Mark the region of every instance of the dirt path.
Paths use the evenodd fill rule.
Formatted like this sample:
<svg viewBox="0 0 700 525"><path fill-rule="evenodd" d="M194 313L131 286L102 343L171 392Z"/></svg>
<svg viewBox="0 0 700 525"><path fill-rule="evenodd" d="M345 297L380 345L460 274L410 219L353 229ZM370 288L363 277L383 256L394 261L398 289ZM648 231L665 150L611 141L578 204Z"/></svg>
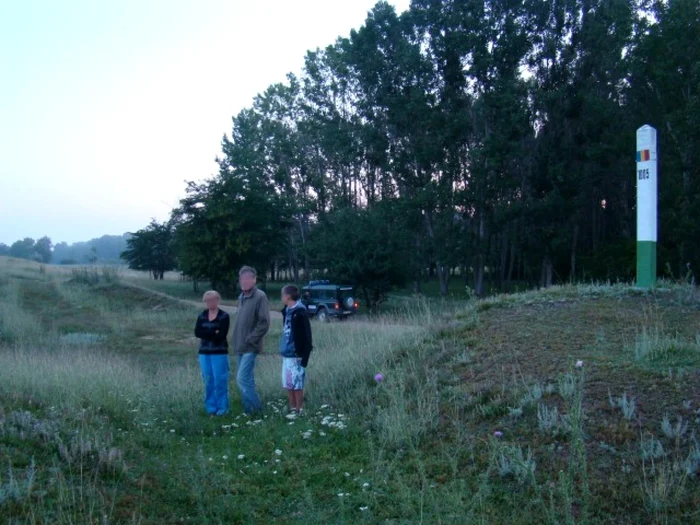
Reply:
<svg viewBox="0 0 700 525"><path fill-rule="evenodd" d="M162 297L172 301L187 305L196 308L202 309L203 305L201 302L180 298L133 283L122 280L121 284L150 294L156 296ZM360 325L364 326L372 324L382 326L416 326L410 323L382 322L378 323L377 321L365 316L358 316L351 320L345 320L343 324L348 325ZM221 304L221 309L231 314L237 313L237 306L233 305L225 305ZM274 310L270 310L270 316L271 320L282 320L281 312Z"/></svg>
<svg viewBox="0 0 700 525"><path fill-rule="evenodd" d="M200 302L180 298L139 285L131 282L121 281L121 284L153 295L165 298L169 300L197 308L202 309L204 305ZM220 308L230 314L235 314L237 311L237 306L231 305L225 305L221 304ZM270 319L281 320L282 317L280 312L274 310L270 310Z"/></svg>

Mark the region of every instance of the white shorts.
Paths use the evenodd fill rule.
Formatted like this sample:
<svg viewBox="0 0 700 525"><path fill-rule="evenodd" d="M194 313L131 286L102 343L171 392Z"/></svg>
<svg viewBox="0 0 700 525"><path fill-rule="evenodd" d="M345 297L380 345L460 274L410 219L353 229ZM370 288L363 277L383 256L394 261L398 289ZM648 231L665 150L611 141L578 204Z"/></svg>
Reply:
<svg viewBox="0 0 700 525"><path fill-rule="evenodd" d="M294 357L291 358L283 357L282 372L282 385L283 389L292 390L303 390L305 379L305 368L301 366L302 359Z"/></svg>

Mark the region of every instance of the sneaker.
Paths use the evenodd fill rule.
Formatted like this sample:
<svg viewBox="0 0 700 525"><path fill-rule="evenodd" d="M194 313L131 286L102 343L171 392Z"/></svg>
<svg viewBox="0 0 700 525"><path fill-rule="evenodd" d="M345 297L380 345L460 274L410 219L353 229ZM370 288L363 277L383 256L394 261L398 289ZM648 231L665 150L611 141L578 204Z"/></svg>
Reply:
<svg viewBox="0 0 700 525"><path fill-rule="evenodd" d="M220 409L222 410L218 410L215 414L217 417L221 417L226 415L228 414L228 410Z"/></svg>

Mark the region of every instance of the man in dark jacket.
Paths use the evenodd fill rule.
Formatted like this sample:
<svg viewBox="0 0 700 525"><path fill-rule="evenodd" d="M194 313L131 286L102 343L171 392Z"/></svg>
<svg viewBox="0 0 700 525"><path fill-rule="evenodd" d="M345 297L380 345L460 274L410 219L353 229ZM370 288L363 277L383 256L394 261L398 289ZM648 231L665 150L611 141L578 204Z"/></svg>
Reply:
<svg viewBox="0 0 700 525"><path fill-rule="evenodd" d="M300 293L298 287L291 285L287 285L282 289L281 298L285 306L282 312L283 318L283 331L280 346L280 352L283 358L282 371L282 385L288 394L290 411L301 414L303 405L303 391L305 380L305 370L308 363L313 346L311 328L307 313L306 308L300 301Z"/></svg>
<svg viewBox="0 0 700 525"><path fill-rule="evenodd" d="M232 343L238 358L237 383L242 396L244 410L248 415L262 410L262 404L256 390L254 375L254 369L256 357L263 349L264 336L268 333L270 323L269 305L267 295L256 287L257 273L252 267L244 266L239 273L239 282L242 292L239 299L236 321L232 337Z"/></svg>

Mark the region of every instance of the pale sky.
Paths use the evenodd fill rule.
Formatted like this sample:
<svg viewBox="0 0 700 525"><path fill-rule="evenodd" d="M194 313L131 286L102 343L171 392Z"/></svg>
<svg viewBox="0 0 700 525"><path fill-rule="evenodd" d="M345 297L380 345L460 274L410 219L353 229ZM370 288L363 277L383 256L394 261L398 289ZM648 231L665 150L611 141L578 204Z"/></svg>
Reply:
<svg viewBox="0 0 700 525"><path fill-rule="evenodd" d="M251 104L253 97L272 83L284 81L288 72L301 73L306 50L324 47L362 25L375 0L0 0L0 241L9 244L22 237L50 236L55 243L81 241L107 234L119 234L146 226L152 216L162 221L184 194L185 180L200 180L215 173L222 135L231 131L231 117ZM391 0L399 12L407 8L411 0Z"/></svg>

